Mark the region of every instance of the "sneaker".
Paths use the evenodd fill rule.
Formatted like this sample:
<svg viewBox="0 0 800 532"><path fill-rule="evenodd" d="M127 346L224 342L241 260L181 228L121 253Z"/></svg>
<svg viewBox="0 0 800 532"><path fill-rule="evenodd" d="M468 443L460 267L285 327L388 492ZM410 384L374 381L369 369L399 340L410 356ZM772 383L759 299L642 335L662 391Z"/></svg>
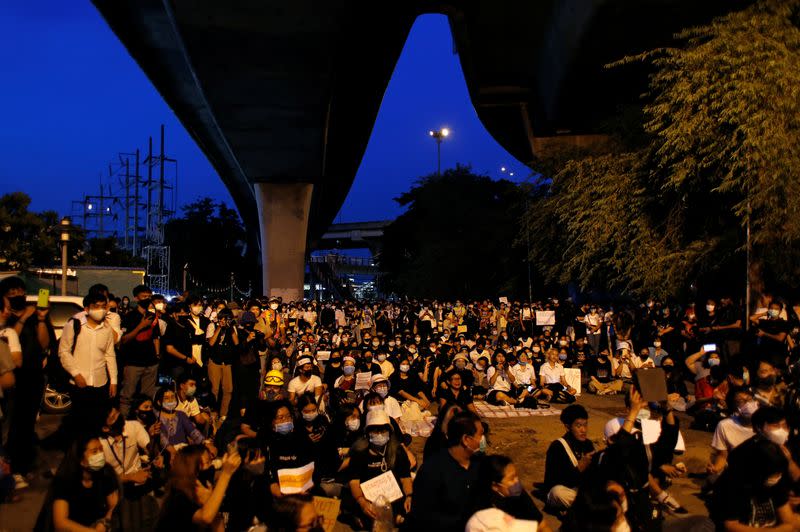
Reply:
<svg viewBox="0 0 800 532"><path fill-rule="evenodd" d="M15 474L14 473L13 478L15 482L15 489L17 490L24 489L29 487L29 483L26 481L25 477L19 474Z"/></svg>
<svg viewBox="0 0 800 532"><path fill-rule="evenodd" d="M661 503L666 511L673 514L679 515L683 515L688 514L688 510L682 507L680 503L671 495L668 492L664 491L659 498Z"/></svg>

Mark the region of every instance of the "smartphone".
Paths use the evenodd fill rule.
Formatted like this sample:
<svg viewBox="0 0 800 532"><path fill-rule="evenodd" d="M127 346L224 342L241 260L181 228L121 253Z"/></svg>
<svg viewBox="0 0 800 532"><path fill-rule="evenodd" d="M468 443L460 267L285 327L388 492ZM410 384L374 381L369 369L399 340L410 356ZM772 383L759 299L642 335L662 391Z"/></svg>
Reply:
<svg viewBox="0 0 800 532"><path fill-rule="evenodd" d="M532 393L535 388L535 387L531 385L532 386L528 386L527 389L528 393Z"/></svg>
<svg viewBox="0 0 800 532"><path fill-rule="evenodd" d="M703 347L703 351L707 353L712 352L716 352L717 350L717 345L713 343L709 344L704 344Z"/></svg>
<svg viewBox="0 0 800 532"><path fill-rule="evenodd" d="M49 289L40 289L38 295L37 308L44 309L49 308L49 301L50 293Z"/></svg>

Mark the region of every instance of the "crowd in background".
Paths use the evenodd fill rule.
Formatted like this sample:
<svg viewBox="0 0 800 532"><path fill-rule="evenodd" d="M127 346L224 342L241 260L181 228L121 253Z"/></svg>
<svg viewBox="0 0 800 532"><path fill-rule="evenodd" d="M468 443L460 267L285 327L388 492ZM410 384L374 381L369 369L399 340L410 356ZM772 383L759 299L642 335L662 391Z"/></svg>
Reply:
<svg viewBox="0 0 800 532"><path fill-rule="evenodd" d="M22 495L35 465L35 426L45 381L60 374L69 384L72 407L57 435L70 449L55 476L37 528L61 530L246 530L256 523L269 530L320 530L323 522L314 509L312 495L334 495L342 501L339 519L355 529L392 525L424 530L495 530L499 523L536 522L540 531L548 528L510 458L490 453L490 425L479 417L476 401L507 408L540 409L563 403L564 435L549 446L540 498L566 529L635 530L693 526L692 516L663 522L662 515L687 513L667 488L687 469L674 458L684 450L677 411L692 417L694 427L714 432L705 487L711 518L721 529L742 530L737 525L798 527L793 488L798 479L793 373L800 322L800 307L764 294L749 317L729 296L680 306L651 299L639 305L603 305L551 299L534 303L495 301L285 302L278 298L226 301L185 294L169 301L142 284L120 299L98 284L85 295L83 309L56 332L46 309L27 304L24 282L13 277L1 280L0 379L8 435L0 459L0 498L12 503ZM607 446L597 450L587 436L589 413L575 402L579 386L598 395L625 394L627 416L610 420L604 429ZM633 384L637 371L662 368L669 392L666 402L646 404ZM401 495L394 500L370 500L361 485L391 471ZM314 469L307 484L290 490L283 477L312 463ZM426 434L424 453L412 452L412 438ZM570 369L581 370L578 383L567 379Z"/></svg>

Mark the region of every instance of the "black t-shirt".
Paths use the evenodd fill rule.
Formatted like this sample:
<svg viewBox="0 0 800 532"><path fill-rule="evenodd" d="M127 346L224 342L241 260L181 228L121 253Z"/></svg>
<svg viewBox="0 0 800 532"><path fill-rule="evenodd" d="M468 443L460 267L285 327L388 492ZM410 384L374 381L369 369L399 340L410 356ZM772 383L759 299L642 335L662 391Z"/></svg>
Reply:
<svg viewBox="0 0 800 532"><path fill-rule="evenodd" d="M36 316L31 316L25 323L22 328L19 338L23 354L23 360L21 368L17 372L17 378L21 375L42 374L44 371L42 364L47 355L46 350L42 349L38 339L38 334L39 324ZM50 341L50 346L57 345L54 330L52 324L48 321L46 324Z"/></svg>
<svg viewBox="0 0 800 532"><path fill-rule="evenodd" d="M410 478L410 464L407 455L402 447L396 441L393 445L391 441L385 448L386 454L382 456L370 446L363 447L358 449L354 448L351 452L350 463L348 469L352 478L364 482L378 476L391 469L399 485L402 478ZM391 455L395 456L392 464ZM390 446L394 447L393 454Z"/></svg>
<svg viewBox="0 0 800 532"><path fill-rule="evenodd" d="M765 336L757 337L759 355L769 358L773 365L782 368L786 365L787 348L785 342L779 342L771 338ZM778 319L760 319L757 326L759 330L772 335L776 335L789 332L791 328L788 320Z"/></svg>
<svg viewBox="0 0 800 532"><path fill-rule="evenodd" d="M162 351L164 354L163 361L168 365L173 366L182 362L178 358L166 353L166 346L171 345L176 350L184 356L191 357L191 345L189 341L189 336L185 324L170 318L165 320L167 324L166 330L162 340Z"/></svg>
<svg viewBox="0 0 800 532"><path fill-rule="evenodd" d="M186 497L183 492L176 490L172 490L166 498L162 506L158 521L155 528L155 532L171 532L181 530L187 530L191 531L198 530L204 530L198 525L194 524L192 520L195 513L200 507L198 504Z"/></svg>
<svg viewBox="0 0 800 532"><path fill-rule="evenodd" d="M306 439L300 435L299 430L305 430L301 427L296 427L292 433L285 435L281 435L273 432L267 439L268 443L268 456L267 463L269 464L271 475L271 482L278 483L278 470L295 468L304 466L313 460L313 456L306 442ZM271 427L263 427L261 431L268 430L272 431Z"/></svg>
<svg viewBox="0 0 800 532"><path fill-rule="evenodd" d="M53 482L53 500L64 500L69 504L68 518L85 526L90 526L105 516L108 509L106 500L107 496L118 490L118 483L116 475L113 469L107 465L100 471L92 475L92 486L88 488L83 484L81 472L67 476L56 476Z"/></svg>
<svg viewBox="0 0 800 532"><path fill-rule="evenodd" d="M611 362L608 358L602 359L598 357L593 361L592 374L596 379L602 383L607 383L611 381L613 377Z"/></svg>
<svg viewBox="0 0 800 532"><path fill-rule="evenodd" d="M439 391L438 398L445 401L445 404L455 404L459 406L463 409L466 409L469 405L473 403L473 399L471 391L462 387L457 396L449 387Z"/></svg>
<svg viewBox="0 0 800 532"><path fill-rule="evenodd" d="M573 464L570 457L561 442L557 440L552 442L546 453L545 476L545 484L549 489L556 485L561 485L571 488L576 488L580 480L580 472L577 467ZM581 442L574 438L571 433L567 433L563 437L569 445L577 460L581 459L583 455L592 452L594 449L592 442L588 440Z"/></svg>
<svg viewBox="0 0 800 532"><path fill-rule="evenodd" d="M158 362L154 340L160 337L159 321L155 319L150 326L140 331L135 338L122 346L122 351L126 365L142 367L156 365ZM142 313L137 310L129 313L122 319L121 326L126 334L131 332L137 327L144 317Z"/></svg>
<svg viewBox="0 0 800 532"><path fill-rule="evenodd" d="M414 397L418 397L419 392L424 391L424 386L421 380L416 373L408 372L406 378L401 377L402 373L398 370L393 373L390 378L391 387L390 388L390 394L400 401L406 401L405 397L400 396L399 392L403 391Z"/></svg>

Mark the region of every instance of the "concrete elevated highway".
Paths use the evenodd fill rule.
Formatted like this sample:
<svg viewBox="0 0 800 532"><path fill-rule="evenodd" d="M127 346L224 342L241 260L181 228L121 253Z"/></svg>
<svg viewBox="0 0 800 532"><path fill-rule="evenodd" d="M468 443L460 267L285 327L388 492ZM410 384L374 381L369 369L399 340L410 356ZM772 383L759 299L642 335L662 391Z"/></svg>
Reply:
<svg viewBox="0 0 800 532"><path fill-rule="evenodd" d="M631 68L611 73L602 66L627 54L670 43L673 32L750 3L746 0L458 0L315 1L307 0L93 0L96 7L211 161L231 193L255 245L261 248L264 292L292 299L302 297L303 267L308 242L319 238L330 225L349 191L364 152L387 85L416 16L437 12L448 16L472 101L486 129L517 159L530 164L534 156L564 144L591 144L602 131L602 122L617 111L619 104L636 100L646 84L646 70Z"/></svg>

